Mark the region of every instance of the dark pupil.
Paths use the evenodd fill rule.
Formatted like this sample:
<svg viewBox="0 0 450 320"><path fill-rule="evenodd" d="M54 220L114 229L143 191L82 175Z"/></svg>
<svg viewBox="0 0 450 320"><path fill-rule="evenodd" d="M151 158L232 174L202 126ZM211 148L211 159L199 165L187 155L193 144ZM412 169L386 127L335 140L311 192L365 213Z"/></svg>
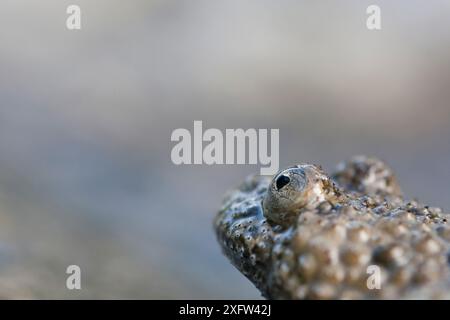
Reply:
<svg viewBox="0 0 450 320"><path fill-rule="evenodd" d="M288 176L282 175L281 176L277 178L276 182L276 186L279 191L281 189L290 182L290 178Z"/></svg>

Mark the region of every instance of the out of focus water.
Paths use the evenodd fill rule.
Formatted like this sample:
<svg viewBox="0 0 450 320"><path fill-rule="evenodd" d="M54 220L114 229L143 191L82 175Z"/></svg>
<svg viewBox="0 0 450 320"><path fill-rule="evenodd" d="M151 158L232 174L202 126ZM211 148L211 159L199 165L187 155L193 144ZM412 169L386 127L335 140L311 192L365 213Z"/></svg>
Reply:
<svg viewBox="0 0 450 320"><path fill-rule="evenodd" d="M384 159L395 169L407 195L450 210L450 138L450 6L448 1L377 1L382 10L382 31L370 32L365 27L365 10L370 1L326 1L318 2L282 1L120 1L116 0L76 1L82 8L82 31L65 30L65 8L73 2L56 0L34 1L1 1L0 12L0 297L78 298L259 298L259 292L223 258L212 229L212 220L225 191L239 183L245 175L260 171L257 166L175 166L170 162L171 132L178 127L192 130L193 120L202 120L207 128L280 128L280 160L282 167L297 162L314 162L331 171L336 163L355 154L370 154ZM82 290L76 292L65 289L65 267L74 263L82 268Z"/></svg>

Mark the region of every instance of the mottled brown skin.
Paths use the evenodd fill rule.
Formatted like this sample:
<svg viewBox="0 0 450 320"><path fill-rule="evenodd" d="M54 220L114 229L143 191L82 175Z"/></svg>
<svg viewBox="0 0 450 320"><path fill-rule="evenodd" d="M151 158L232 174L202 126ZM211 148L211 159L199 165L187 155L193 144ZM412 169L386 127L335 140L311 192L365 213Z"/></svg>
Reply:
<svg viewBox="0 0 450 320"><path fill-rule="evenodd" d="M330 177L317 166L303 164L287 168L271 178L259 176L250 177L237 189L230 192L224 200L223 205L214 222L215 231L225 254L238 269L255 284L265 297L277 299L450 299L450 272L449 266L450 239L449 214L438 209L403 199L401 190L391 169L380 160L366 157L356 157L340 165L335 173ZM367 267L374 265L379 267L381 278L381 289L369 289L367 282L373 283Z"/></svg>

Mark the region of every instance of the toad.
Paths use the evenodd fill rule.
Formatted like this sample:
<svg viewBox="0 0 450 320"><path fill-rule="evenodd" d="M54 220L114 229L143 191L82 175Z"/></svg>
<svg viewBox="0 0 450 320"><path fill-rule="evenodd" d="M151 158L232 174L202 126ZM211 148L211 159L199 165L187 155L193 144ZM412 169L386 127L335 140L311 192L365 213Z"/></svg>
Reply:
<svg viewBox="0 0 450 320"><path fill-rule="evenodd" d="M449 261L450 239L449 214L438 208L425 205L413 200L405 200L398 182L391 168L378 159L359 155L339 165L335 173L328 175L319 166L308 164L299 164L280 171L272 177L264 176L253 176L248 178L237 188L226 195L223 204L214 221L214 228L223 251L235 267L247 277L261 292L264 297L271 299L450 299L450 270ZM372 270L378 270L379 286L370 285Z"/></svg>

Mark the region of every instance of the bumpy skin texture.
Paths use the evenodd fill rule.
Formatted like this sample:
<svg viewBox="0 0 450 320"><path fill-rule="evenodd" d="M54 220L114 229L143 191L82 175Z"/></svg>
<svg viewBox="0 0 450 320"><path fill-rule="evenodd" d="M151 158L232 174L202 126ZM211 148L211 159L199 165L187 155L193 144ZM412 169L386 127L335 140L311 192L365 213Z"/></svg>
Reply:
<svg viewBox="0 0 450 320"><path fill-rule="evenodd" d="M277 299L450 299L450 271L449 259L450 239L449 214L439 209L403 199L401 190L391 169L378 159L360 156L338 166L337 170L330 178L317 166L302 164L283 170L272 178L257 176L247 178L241 186L227 195L214 222L215 231L224 253L245 276L250 279L266 298ZM380 289L374 288L376 283L372 275L380 273ZM379 267L375 271L372 266Z"/></svg>

